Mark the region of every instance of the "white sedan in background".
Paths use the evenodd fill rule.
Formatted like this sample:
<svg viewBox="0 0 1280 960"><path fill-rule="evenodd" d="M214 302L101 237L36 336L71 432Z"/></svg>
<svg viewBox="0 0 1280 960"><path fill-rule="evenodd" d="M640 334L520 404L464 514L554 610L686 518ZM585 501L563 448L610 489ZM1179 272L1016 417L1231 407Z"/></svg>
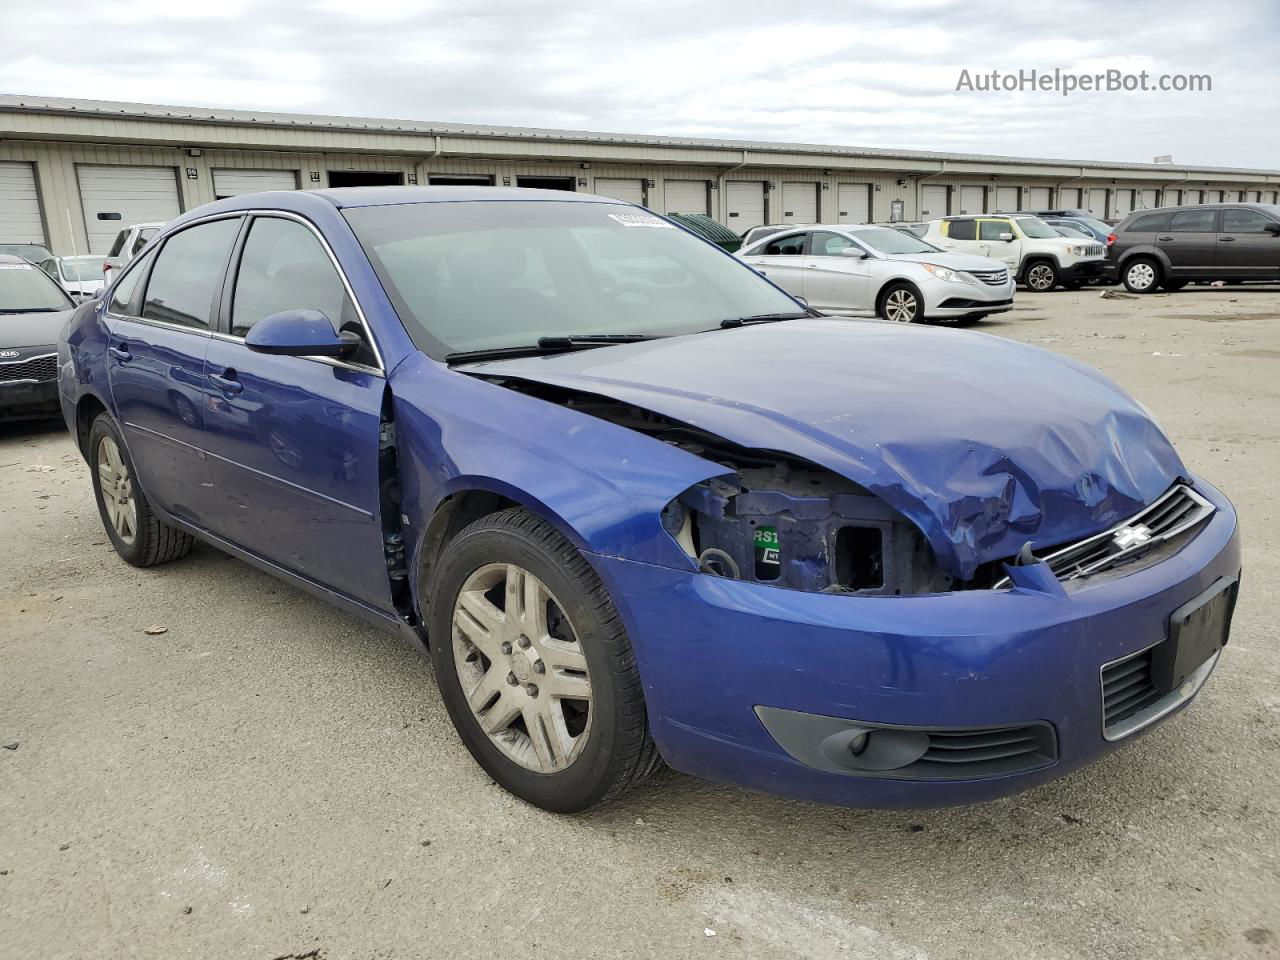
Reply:
<svg viewBox="0 0 1280 960"><path fill-rule="evenodd" d="M827 315L874 316L897 322L951 319L975 319L1012 308L1015 285L1005 264L986 257L948 253L902 230L868 225L815 225L776 233L743 247L736 255L792 295L803 298L814 309Z"/></svg>

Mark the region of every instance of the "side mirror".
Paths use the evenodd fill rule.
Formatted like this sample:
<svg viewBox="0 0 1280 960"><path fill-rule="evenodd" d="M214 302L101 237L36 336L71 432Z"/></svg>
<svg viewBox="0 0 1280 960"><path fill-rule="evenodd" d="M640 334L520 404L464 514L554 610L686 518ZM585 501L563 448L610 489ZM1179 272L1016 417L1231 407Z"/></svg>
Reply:
<svg viewBox="0 0 1280 960"><path fill-rule="evenodd" d="M1275 236L1280 236L1280 222L1270 222L1264 226L1265 231Z"/></svg>
<svg viewBox="0 0 1280 960"><path fill-rule="evenodd" d="M1015 239L1013 233L1009 232L1003 232L998 235L998 240L1005 242L1011 242Z"/></svg>
<svg viewBox="0 0 1280 960"><path fill-rule="evenodd" d="M282 311L268 316L253 325L245 338L245 344L251 350L259 353L290 356L309 356L342 357L351 353L360 345L357 335L336 333L328 318L321 311L302 309Z"/></svg>
<svg viewBox="0 0 1280 960"><path fill-rule="evenodd" d="M870 256L866 251L861 248L852 246L844 248L840 251L840 255L856 259L866 259Z"/></svg>

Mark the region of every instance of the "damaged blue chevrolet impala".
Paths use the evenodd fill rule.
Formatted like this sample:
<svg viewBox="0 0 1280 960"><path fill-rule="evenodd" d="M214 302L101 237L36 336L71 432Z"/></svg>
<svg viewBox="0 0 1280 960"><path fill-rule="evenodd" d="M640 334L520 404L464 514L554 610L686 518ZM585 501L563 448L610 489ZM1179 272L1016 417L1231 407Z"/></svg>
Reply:
<svg viewBox="0 0 1280 960"><path fill-rule="evenodd" d="M1208 679L1227 641L1241 567L1235 512L1225 497L1186 467L1145 408L1096 371L1046 351L974 332L819 317L733 257L645 209L603 198L539 190L371 188L242 196L205 206L173 221L100 297L76 310L59 345L59 393L67 425L87 460L105 530L122 559L141 567L179 558L199 538L429 649L441 695L463 744L495 782L549 811L578 811L618 796L662 762L694 775L824 802L869 807L933 806L989 800L1060 776L1103 755L1187 705Z"/></svg>

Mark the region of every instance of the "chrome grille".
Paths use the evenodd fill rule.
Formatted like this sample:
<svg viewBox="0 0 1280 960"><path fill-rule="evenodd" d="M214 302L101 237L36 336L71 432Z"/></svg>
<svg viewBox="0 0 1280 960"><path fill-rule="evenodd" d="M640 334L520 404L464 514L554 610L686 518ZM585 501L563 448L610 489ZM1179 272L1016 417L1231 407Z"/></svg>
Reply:
<svg viewBox="0 0 1280 960"><path fill-rule="evenodd" d="M1008 271L1004 269L997 270L971 270L966 272L983 282L989 285L996 286L1006 283L1008 279Z"/></svg>
<svg viewBox="0 0 1280 960"><path fill-rule="evenodd" d="M1042 556L1037 555L1062 582L1091 575L1127 562L1190 530L1209 518L1216 510L1213 504L1185 484L1177 484L1150 505L1128 519L1101 533ZM1011 581L1006 576L994 586L998 589L1007 587Z"/></svg>
<svg viewBox="0 0 1280 960"><path fill-rule="evenodd" d="M56 381L57 375L57 355L52 353L12 362L0 362L0 383Z"/></svg>

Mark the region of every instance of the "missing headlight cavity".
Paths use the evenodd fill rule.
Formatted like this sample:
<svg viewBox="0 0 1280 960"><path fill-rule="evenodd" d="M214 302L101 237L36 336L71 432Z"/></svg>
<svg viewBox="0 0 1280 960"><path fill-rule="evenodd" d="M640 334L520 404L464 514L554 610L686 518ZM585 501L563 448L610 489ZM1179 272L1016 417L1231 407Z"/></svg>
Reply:
<svg viewBox="0 0 1280 960"><path fill-rule="evenodd" d="M930 546L917 527L865 489L840 475L788 454L742 447L702 429L608 398L521 380L486 378L501 385L635 430L727 467L725 475L694 486L666 507L661 517L664 528L705 573L805 591L886 595L930 593L977 585L958 585L937 566Z"/></svg>

